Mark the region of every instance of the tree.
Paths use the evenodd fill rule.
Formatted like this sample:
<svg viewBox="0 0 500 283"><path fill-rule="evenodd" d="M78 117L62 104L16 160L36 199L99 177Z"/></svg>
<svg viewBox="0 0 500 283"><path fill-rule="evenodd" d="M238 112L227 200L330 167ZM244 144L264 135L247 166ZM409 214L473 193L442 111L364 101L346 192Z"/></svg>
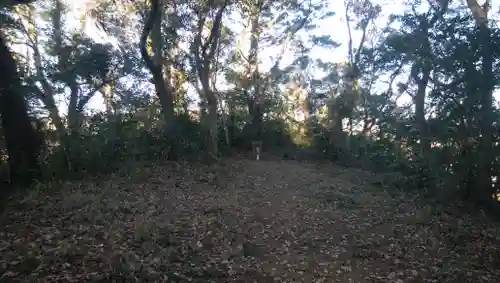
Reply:
<svg viewBox="0 0 500 283"><path fill-rule="evenodd" d="M158 0L147 1L150 5L150 9L147 15L140 40L140 49L142 57L151 73L153 77L154 86L160 102L162 114L165 121L165 128L167 135L170 135L169 139L175 141L174 108L171 86L166 84L163 74L163 64L160 62L162 57L162 47L161 38L158 34L159 32L161 36L162 3ZM150 34L154 30L156 35L153 37L154 51L154 57L152 58L149 54L147 48L147 40Z"/></svg>
<svg viewBox="0 0 500 283"><path fill-rule="evenodd" d="M493 201L491 196L494 192L492 185L492 159L491 152L493 145L493 92L494 88L493 65L493 49L491 33L488 20L488 12L491 6L491 2L487 0L481 8L476 0L467 0L467 4L480 31L479 43L480 47L480 52L482 59L482 85L480 97L481 110L480 114L481 120L480 130L481 137L479 145L479 153L477 161L478 166L477 171L476 188L479 190L478 195L478 202L482 205L490 208Z"/></svg>
<svg viewBox="0 0 500 283"><path fill-rule="evenodd" d="M194 54L194 58L197 74L202 86L203 98L207 103L207 107L208 113L206 117L206 121L208 148L209 152L213 157L217 158L218 154L218 136L217 113L218 107L217 98L210 83L210 79L213 71L210 67L213 65L219 43L221 31L222 19L224 12L229 4L229 0L225 0L218 8L213 1L207 3L203 3L198 9L197 16L197 28L195 32L195 36L192 49ZM203 32L207 24L207 19L212 9L216 9L215 15L211 23L208 36L203 41Z"/></svg>
<svg viewBox="0 0 500 283"><path fill-rule="evenodd" d="M9 158L10 176L10 182L15 185L26 185L41 177L41 170L37 158L43 141L35 131L28 115L26 103L23 96L21 83L15 62L4 38L3 33L0 37L0 63L2 66L0 73L2 79L0 83L0 113L6 141ZM32 1L15 1L15 4L27 4Z"/></svg>

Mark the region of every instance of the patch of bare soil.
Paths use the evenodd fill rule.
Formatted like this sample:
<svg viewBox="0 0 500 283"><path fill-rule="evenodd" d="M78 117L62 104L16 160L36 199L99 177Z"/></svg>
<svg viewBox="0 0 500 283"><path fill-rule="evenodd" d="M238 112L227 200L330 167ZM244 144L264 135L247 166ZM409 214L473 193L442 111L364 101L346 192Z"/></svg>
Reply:
<svg viewBox="0 0 500 283"><path fill-rule="evenodd" d="M295 162L235 160L226 160L221 164L213 166L171 164L154 167L140 166L134 171L112 176L108 181L97 183L67 183L50 190L41 190L13 204L3 217L0 235L0 282L301 282L500 282L499 229L485 219L456 215L428 206L417 205L409 196L390 196L384 191L370 186L374 176L364 171Z"/></svg>

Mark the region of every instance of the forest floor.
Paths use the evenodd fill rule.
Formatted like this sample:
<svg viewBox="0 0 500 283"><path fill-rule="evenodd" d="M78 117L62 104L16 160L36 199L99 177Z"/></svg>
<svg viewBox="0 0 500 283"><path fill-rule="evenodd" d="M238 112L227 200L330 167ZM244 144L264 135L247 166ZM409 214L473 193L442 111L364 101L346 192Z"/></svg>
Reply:
<svg viewBox="0 0 500 283"><path fill-rule="evenodd" d="M100 182L66 183L57 188L36 190L22 199L13 203L2 218L0 234L0 282L301 282L500 282L500 228L483 217L452 213L445 209L423 204L408 195L392 194L371 185L377 177L368 172L331 165L307 164L294 161L259 161L239 159L228 159L217 165L169 164L153 166L139 165L135 169L111 176Z"/></svg>

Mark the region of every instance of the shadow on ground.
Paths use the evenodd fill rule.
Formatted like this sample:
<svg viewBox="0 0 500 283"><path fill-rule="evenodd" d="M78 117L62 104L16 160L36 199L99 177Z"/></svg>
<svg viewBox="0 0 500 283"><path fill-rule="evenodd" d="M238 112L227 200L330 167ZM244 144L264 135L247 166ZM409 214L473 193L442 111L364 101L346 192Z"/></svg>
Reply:
<svg viewBox="0 0 500 283"><path fill-rule="evenodd" d="M231 159L213 166L170 164L159 166L138 166L134 171L109 177L106 182L66 183L57 188L39 190L13 204L3 217L3 229L0 235L0 282L277 282L500 282L499 229L485 219L464 215L456 215L443 209L419 204L410 197L402 195L391 196L385 191L370 186L374 177L369 173L359 170L286 161L256 161Z"/></svg>

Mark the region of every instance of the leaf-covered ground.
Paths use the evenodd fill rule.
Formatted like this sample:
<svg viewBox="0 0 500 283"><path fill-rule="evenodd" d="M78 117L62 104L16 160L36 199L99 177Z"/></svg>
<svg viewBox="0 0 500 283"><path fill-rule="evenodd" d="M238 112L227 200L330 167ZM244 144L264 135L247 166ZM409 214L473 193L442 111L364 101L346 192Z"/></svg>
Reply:
<svg viewBox="0 0 500 283"><path fill-rule="evenodd" d="M288 161L225 160L222 165L212 166L170 164L152 167L140 165L136 171L113 176L106 181L85 184L67 183L58 188L38 191L13 204L3 217L0 238L0 282L301 282L500 282L499 228L482 217L453 214L434 207L419 204L407 196L390 196L386 191L371 186L374 176L366 172L327 165L322 166Z"/></svg>

